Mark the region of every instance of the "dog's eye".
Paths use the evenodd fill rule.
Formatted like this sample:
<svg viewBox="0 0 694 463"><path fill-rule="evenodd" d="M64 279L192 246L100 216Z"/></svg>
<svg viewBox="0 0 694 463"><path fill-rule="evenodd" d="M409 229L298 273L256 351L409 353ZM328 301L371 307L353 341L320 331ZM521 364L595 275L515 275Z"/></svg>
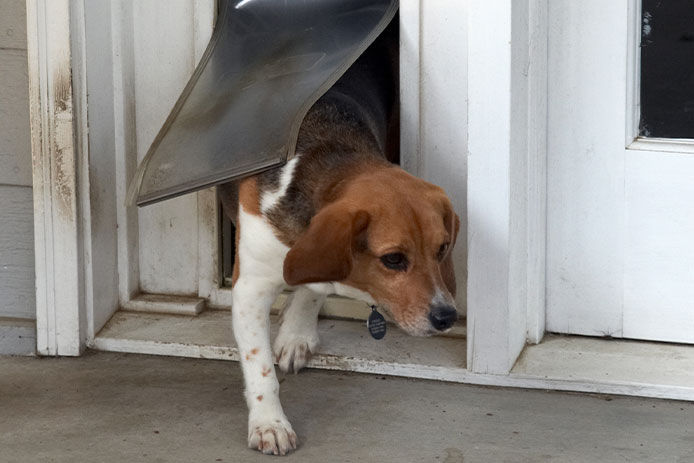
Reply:
<svg viewBox="0 0 694 463"><path fill-rule="evenodd" d="M401 253L398 252L386 254L380 257L380 259L384 266L392 270L405 271L408 265L408 261L405 255Z"/></svg>
<svg viewBox="0 0 694 463"><path fill-rule="evenodd" d="M443 259L448 249L449 245L449 243L445 243L441 245L437 253L437 258L440 262Z"/></svg>

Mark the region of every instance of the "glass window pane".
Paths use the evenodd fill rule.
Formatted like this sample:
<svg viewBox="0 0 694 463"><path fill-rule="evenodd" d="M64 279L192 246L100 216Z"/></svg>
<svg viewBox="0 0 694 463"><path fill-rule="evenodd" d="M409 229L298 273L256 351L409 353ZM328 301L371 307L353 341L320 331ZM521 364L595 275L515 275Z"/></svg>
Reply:
<svg viewBox="0 0 694 463"><path fill-rule="evenodd" d="M642 0L641 79L641 110L640 135L647 137L678 138L694 138L694 0Z"/></svg>

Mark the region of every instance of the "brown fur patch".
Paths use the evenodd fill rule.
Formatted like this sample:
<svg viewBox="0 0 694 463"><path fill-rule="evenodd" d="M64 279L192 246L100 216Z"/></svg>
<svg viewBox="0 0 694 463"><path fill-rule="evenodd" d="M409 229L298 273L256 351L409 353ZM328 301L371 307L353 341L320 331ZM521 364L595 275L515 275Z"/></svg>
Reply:
<svg viewBox="0 0 694 463"><path fill-rule="evenodd" d="M254 355L258 354L259 350L259 348L254 348L251 350L251 354Z"/></svg>
<svg viewBox="0 0 694 463"><path fill-rule="evenodd" d="M260 206L260 196L256 177L250 177L241 181L239 185L239 204L244 208L244 212L255 215L261 215Z"/></svg>
<svg viewBox="0 0 694 463"><path fill-rule="evenodd" d="M261 373L263 377L267 377L271 372L272 370L266 366L263 366L263 369Z"/></svg>
<svg viewBox="0 0 694 463"><path fill-rule="evenodd" d="M257 398L258 401L262 401L263 399L263 395L258 395Z"/></svg>

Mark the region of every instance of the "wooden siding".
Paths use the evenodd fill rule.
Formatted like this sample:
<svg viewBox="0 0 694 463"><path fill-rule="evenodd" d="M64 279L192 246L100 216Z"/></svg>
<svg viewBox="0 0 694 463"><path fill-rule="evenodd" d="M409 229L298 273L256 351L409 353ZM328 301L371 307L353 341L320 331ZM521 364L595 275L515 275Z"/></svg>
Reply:
<svg viewBox="0 0 694 463"><path fill-rule="evenodd" d="M3 0L0 4L0 287L0 317L35 318L35 301L32 182L27 65L26 36L26 13L24 0Z"/></svg>

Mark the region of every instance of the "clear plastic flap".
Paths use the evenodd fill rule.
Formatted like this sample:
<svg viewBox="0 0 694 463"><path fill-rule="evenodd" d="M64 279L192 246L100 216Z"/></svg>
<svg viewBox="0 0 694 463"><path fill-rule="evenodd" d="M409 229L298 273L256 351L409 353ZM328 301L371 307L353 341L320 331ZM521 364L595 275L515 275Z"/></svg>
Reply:
<svg viewBox="0 0 694 463"><path fill-rule="evenodd" d="M217 20L212 38L198 66L138 168L129 193L129 201L141 206L253 174L284 163L293 156L300 125L307 111L344 73L384 29L396 13L398 0L219 0Z"/></svg>

